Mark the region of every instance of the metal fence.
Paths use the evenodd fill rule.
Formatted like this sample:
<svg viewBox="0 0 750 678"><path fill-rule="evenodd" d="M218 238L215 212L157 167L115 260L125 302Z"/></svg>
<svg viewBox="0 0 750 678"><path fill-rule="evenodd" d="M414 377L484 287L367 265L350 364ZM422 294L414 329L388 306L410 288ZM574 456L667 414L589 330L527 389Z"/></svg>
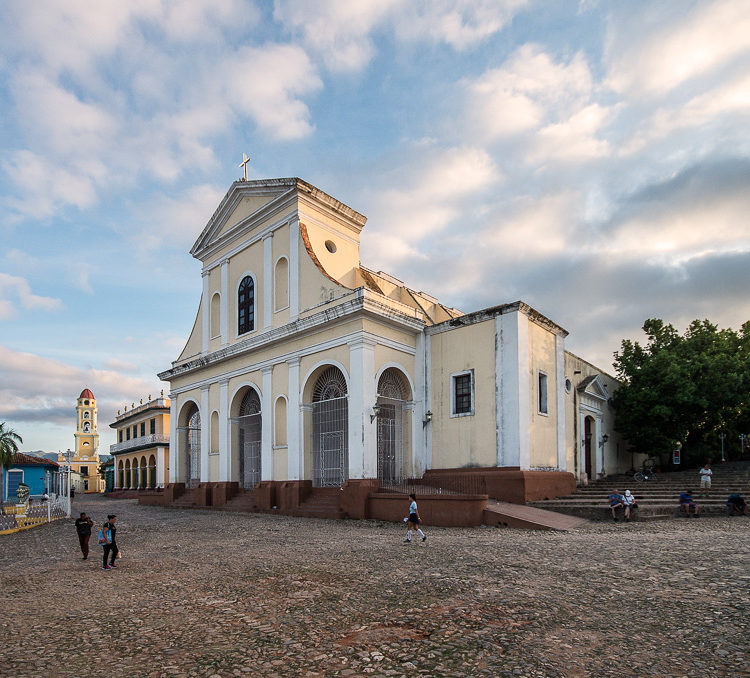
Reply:
<svg viewBox="0 0 750 678"><path fill-rule="evenodd" d="M381 481L381 491L387 492L423 495L468 495L487 494L485 477L478 473L457 473L448 475L436 474L421 478L400 478L391 480Z"/></svg>

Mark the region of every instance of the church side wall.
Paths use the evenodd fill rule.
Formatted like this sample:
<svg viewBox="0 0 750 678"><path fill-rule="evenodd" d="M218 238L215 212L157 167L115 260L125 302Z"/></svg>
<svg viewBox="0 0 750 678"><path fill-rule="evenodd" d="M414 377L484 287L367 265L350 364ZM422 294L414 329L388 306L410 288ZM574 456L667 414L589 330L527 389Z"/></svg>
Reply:
<svg viewBox="0 0 750 678"><path fill-rule="evenodd" d="M556 394L558 388L556 375L555 346L555 335L548 330L530 320L528 327L530 400L529 405L530 451L530 467L557 468L557 423L558 411ZM547 413L540 412L540 374L545 375L547 384Z"/></svg>
<svg viewBox="0 0 750 678"><path fill-rule="evenodd" d="M496 465L495 414L495 345L494 322L490 320L456 328L446 332L432 334L430 338L431 354L431 378L432 444L432 469L474 466L490 467ZM474 414L452 416L451 403L452 375L466 371L473 371L474 397Z"/></svg>

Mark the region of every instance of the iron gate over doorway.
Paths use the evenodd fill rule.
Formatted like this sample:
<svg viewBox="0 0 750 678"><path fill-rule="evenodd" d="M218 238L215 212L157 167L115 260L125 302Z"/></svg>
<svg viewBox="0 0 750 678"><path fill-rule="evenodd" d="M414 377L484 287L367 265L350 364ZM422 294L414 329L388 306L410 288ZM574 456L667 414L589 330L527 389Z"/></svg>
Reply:
<svg viewBox="0 0 750 678"><path fill-rule="evenodd" d="M313 389L312 417L313 485L317 487L336 487L342 485L348 476L348 400L346 382L342 373L338 368L331 366L325 370L317 380Z"/></svg>
<svg viewBox="0 0 750 678"><path fill-rule="evenodd" d="M261 406L259 396L255 390L249 389L242 401L238 417L233 420L238 426L239 454L239 485L245 489L254 489L261 479L261 456L262 422Z"/></svg>
<svg viewBox="0 0 750 678"><path fill-rule="evenodd" d="M196 488L200 482L200 452L201 430L201 422L200 411L194 406L188 418L187 427L180 427L179 431L185 442L184 455L186 465L185 482L187 488Z"/></svg>
<svg viewBox="0 0 750 678"><path fill-rule="evenodd" d="M376 400L380 408L379 415L377 419L377 470L378 478L382 484L390 484L404 478L403 439L404 401L381 397Z"/></svg>

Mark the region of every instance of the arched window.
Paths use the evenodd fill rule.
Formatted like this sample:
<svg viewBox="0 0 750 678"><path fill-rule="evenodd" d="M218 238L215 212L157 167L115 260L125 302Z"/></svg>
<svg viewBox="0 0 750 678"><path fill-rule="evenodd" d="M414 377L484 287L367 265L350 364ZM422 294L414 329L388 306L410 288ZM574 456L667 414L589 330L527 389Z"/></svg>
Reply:
<svg viewBox="0 0 750 678"><path fill-rule="evenodd" d="M220 297L219 293L215 293L212 297L211 301L210 316L210 334L211 338L219 337L220 333Z"/></svg>
<svg viewBox="0 0 750 678"><path fill-rule="evenodd" d="M281 310L289 306L289 296L288 261L284 256L277 261L275 273L275 311Z"/></svg>
<svg viewBox="0 0 750 678"><path fill-rule="evenodd" d="M254 283L251 276L246 276L240 283L238 291L238 335L250 332L254 329Z"/></svg>

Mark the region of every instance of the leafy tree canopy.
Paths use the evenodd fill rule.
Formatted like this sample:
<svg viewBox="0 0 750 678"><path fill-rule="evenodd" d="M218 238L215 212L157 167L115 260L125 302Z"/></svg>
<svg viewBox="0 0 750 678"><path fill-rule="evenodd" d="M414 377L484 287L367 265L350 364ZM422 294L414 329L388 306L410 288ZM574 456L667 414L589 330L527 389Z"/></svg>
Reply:
<svg viewBox="0 0 750 678"><path fill-rule="evenodd" d="M707 320L694 320L682 336L672 325L660 319L648 319L642 327L648 339L645 345L627 339L622 341L620 351L615 353L615 369L623 384L611 399L617 413L616 427L629 441L634 451L664 456L680 441L687 462L697 462L707 455L715 457L720 445L719 433L725 432L725 457L734 459L740 455L740 433L750 434L750 320L738 332L728 329L721 329Z"/></svg>

